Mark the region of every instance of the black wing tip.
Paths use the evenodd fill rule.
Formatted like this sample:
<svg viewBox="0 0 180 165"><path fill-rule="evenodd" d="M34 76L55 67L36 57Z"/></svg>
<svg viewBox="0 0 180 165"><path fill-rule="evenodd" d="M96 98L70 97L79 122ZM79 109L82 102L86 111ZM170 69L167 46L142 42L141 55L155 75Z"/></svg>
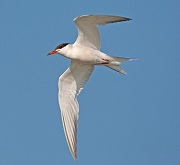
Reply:
<svg viewBox="0 0 180 165"><path fill-rule="evenodd" d="M129 21L133 19L125 17L124 17L123 16L121 21Z"/></svg>
<svg viewBox="0 0 180 165"><path fill-rule="evenodd" d="M104 24L112 23L115 23L120 22L133 20L130 18L122 17L118 19L113 21L108 21ZM103 23L102 25L104 25Z"/></svg>
<svg viewBox="0 0 180 165"><path fill-rule="evenodd" d="M131 18L127 18L127 21L133 20Z"/></svg>

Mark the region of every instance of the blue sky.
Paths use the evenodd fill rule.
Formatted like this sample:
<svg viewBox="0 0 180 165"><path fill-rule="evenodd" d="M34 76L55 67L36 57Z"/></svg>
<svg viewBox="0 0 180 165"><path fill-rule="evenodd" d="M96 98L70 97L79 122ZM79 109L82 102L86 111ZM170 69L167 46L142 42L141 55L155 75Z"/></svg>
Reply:
<svg viewBox="0 0 180 165"><path fill-rule="evenodd" d="M91 165L108 164L137 165L167 165L171 164L176 165L180 164L180 83L180 19L179 0L170 1L166 0L148 1L139 0L135 1L130 0L108 1L103 0L87 2L79 0L73 1L67 1L53 0L49 1L35 0L28 1L20 0L1 0L0 11L0 46L1 50L0 71L1 82L0 89L0 165L61 165L66 164ZM136 58L140 60L126 63L122 66L129 74L125 76L104 67L96 67L90 79L79 97L80 113L78 132L78 162L73 160L65 140L57 98L57 84L58 78L66 69L69 65L69 60L57 55L49 57L45 55L59 44L65 42L73 43L78 33L72 19L83 14L105 14L118 15L132 18L132 21L119 23L100 27L101 41L101 50L110 55Z"/></svg>

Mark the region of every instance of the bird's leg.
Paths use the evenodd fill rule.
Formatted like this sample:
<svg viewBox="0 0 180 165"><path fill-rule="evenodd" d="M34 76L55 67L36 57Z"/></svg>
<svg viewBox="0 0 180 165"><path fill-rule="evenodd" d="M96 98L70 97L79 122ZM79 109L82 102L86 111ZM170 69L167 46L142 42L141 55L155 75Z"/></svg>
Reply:
<svg viewBox="0 0 180 165"><path fill-rule="evenodd" d="M100 64L105 64L103 65L108 64L109 64L109 60L107 59L101 59L104 61Z"/></svg>

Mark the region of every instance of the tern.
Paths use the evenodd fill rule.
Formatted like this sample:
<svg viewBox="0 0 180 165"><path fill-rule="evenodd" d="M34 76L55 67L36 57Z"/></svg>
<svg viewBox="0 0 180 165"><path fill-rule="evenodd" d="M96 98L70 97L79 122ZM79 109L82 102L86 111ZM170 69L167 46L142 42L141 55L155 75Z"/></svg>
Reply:
<svg viewBox="0 0 180 165"><path fill-rule="evenodd" d="M78 32L78 36L74 44L64 43L59 45L52 51L47 55L59 54L67 58L71 59L71 63L68 69L59 77L58 86L59 90L58 95L58 99L61 112L62 121L65 135L68 146L72 155L75 161L77 158L77 131L78 121L79 105L77 99L77 97L80 93L84 86L88 80L94 69L95 65L100 65L108 67L122 74L127 74L124 70L119 67L123 62L133 60L132 58L127 58L110 56L100 51L100 37L99 32L97 26L100 25L106 25L106 24L119 22L131 20L132 19L119 16L103 15L82 15L74 19Z"/></svg>

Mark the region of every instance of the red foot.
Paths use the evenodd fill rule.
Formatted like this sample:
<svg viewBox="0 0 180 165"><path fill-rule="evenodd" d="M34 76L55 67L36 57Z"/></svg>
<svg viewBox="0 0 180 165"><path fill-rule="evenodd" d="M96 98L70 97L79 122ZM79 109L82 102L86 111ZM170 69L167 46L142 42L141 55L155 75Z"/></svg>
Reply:
<svg viewBox="0 0 180 165"><path fill-rule="evenodd" d="M100 64L109 64L109 62L103 62Z"/></svg>
<svg viewBox="0 0 180 165"><path fill-rule="evenodd" d="M102 64L109 64L109 60L105 59L101 59L105 61L105 62L100 63Z"/></svg>

